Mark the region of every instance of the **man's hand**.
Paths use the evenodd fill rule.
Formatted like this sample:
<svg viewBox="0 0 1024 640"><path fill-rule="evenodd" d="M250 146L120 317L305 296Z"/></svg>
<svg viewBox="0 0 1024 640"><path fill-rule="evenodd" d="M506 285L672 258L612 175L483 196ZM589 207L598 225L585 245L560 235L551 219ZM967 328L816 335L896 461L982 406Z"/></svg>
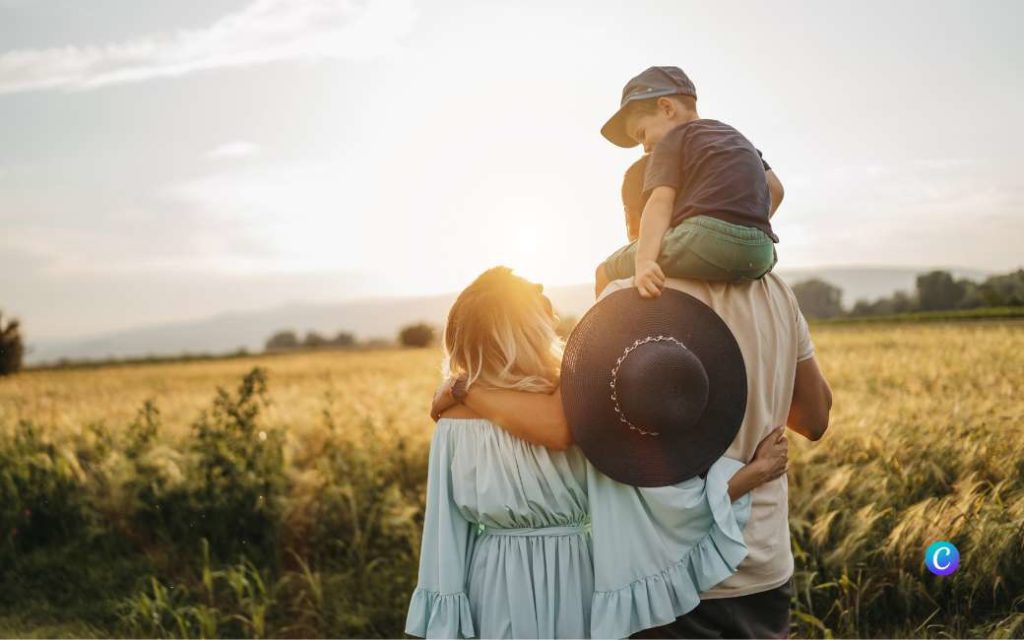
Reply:
<svg viewBox="0 0 1024 640"><path fill-rule="evenodd" d="M656 261L650 260L641 260L636 262L635 284L642 298L655 298L661 295L661 292L665 285L665 276L661 268Z"/></svg>
<svg viewBox="0 0 1024 640"><path fill-rule="evenodd" d="M435 392L432 402L430 414L433 421L437 422L444 411L457 404L451 393L452 387L457 377L453 376L440 383Z"/></svg>

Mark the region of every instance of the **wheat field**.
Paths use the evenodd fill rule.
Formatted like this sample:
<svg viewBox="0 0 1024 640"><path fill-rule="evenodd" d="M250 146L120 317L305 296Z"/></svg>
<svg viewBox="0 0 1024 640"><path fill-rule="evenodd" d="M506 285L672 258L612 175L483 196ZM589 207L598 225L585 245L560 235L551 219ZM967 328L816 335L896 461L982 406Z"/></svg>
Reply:
<svg viewBox="0 0 1024 640"><path fill-rule="evenodd" d="M433 424L428 417L429 399L441 373L438 349L360 352L331 351L210 361L25 372L0 380L0 594L0 636L288 637L401 636L407 600L415 582L428 444ZM813 444L791 433L790 508L796 571L792 635L801 637L1018 637L1024 632L1024 324L1018 322L812 326L819 361L835 392L832 422L826 437ZM935 540L951 540L961 552L960 571L943 579L926 572L923 550Z"/></svg>

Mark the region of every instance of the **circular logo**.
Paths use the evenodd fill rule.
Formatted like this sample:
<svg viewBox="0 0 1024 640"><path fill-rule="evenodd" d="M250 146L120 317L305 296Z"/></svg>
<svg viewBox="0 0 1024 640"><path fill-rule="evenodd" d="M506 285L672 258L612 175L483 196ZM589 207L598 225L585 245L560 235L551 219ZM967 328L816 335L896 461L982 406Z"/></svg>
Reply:
<svg viewBox="0 0 1024 640"><path fill-rule="evenodd" d="M937 541L928 546L925 552L925 564L929 571L938 576L946 576L952 574L958 569L960 558L959 552L955 545L947 541Z"/></svg>

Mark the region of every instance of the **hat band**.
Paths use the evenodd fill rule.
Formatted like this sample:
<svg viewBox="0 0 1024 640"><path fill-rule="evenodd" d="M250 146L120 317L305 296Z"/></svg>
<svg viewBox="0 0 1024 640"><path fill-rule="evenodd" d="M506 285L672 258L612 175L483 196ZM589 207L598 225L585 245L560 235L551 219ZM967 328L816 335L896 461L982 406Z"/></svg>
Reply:
<svg viewBox="0 0 1024 640"><path fill-rule="evenodd" d="M612 378L610 385L611 391L610 398L613 402L615 411L618 416L620 421L631 429L643 435L655 436L659 436L661 432L646 430L633 424L624 415L619 404L616 391L617 374L621 365L631 352L641 345L652 342L668 341L676 344L684 349L688 349L684 344L672 336L662 335L658 335L636 340L633 344L625 349L623 353L617 360L615 366L611 369Z"/></svg>

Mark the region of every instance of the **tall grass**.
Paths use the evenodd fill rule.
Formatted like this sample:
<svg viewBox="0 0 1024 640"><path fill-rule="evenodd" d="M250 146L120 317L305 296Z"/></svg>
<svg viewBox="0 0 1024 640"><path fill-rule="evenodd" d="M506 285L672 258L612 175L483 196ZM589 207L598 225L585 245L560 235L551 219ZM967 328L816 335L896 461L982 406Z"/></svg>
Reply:
<svg viewBox="0 0 1024 640"><path fill-rule="evenodd" d="M261 637L400 637L409 595L415 582L431 421L426 414L441 355L434 349L380 352L297 354L272 358L22 373L0 384L0 636ZM814 327L818 356L836 392L832 427L817 444L791 436L790 510L798 589L793 599L793 634L802 637L1012 637L1024 635L1024 407L1019 395L1024 368L1024 328L1009 324L845 325ZM951 540L961 551L960 570L943 579L923 568L924 547L939 539Z"/></svg>
<svg viewBox="0 0 1024 640"><path fill-rule="evenodd" d="M881 330L856 327L820 331L816 336L821 360L836 392L832 428L818 444L795 440L790 486L790 519L797 562L798 593L795 604L800 634L810 636L904 637L1020 635L1024 608L1024 422L1024 406L1018 393L1024 376L1024 328L1012 325L951 327L900 325ZM938 539L954 542L961 554L960 570L948 577L933 576L924 568L924 549Z"/></svg>

